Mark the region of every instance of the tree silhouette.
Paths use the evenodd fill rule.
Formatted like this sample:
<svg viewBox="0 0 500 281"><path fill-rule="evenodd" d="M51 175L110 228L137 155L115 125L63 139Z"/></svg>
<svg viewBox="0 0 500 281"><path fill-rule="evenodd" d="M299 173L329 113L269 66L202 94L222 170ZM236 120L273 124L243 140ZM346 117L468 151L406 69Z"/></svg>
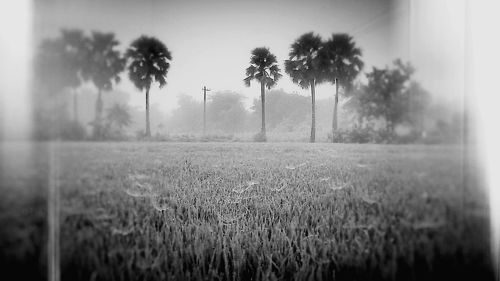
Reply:
<svg viewBox="0 0 500 281"><path fill-rule="evenodd" d="M38 84L37 88L41 89L46 93L50 95L55 95L60 93L64 89L70 85L75 76L70 71L66 71L68 67L65 63L64 56L64 51L65 47L63 41L59 38L55 39L44 39L39 46L37 54L35 58L35 79Z"/></svg>
<svg viewBox="0 0 500 281"><path fill-rule="evenodd" d="M282 89L275 90L271 90L266 93L266 109L267 107L266 124L267 128L274 129L285 124L300 124L309 114L309 107L307 103L309 101L308 97L296 94L286 92ZM252 115L255 115L255 119L260 118L261 112L260 102L258 99L254 99L251 109L253 110Z"/></svg>
<svg viewBox="0 0 500 281"><path fill-rule="evenodd" d="M331 38L324 43L319 55L321 64L321 69L324 70L325 79L336 85L336 90L332 126L332 133L337 129L338 90L341 85L344 89L344 95L352 88L352 83L362 69L364 64L361 59L362 51L356 45L352 37L347 34L343 33L341 34L333 34Z"/></svg>
<svg viewBox="0 0 500 281"><path fill-rule="evenodd" d="M68 70L71 76L71 80L69 80L69 84L73 92L73 120L78 123L78 98L76 90L82 83L82 72L85 67L87 52L86 45L88 41L83 32L83 31L76 29L67 30L66 28L61 31L62 35L62 41L64 41L66 58L68 66Z"/></svg>
<svg viewBox="0 0 500 281"><path fill-rule="evenodd" d="M107 119L110 125L111 126L116 125L116 127L120 130L121 130L125 127L129 126L132 122L132 120L131 115L127 106L125 105L119 104L115 104L115 105L107 110Z"/></svg>
<svg viewBox="0 0 500 281"><path fill-rule="evenodd" d="M261 114L262 119L261 132L261 139L265 141L266 137L265 106L265 88L271 89L281 77L280 70L277 64L276 56L271 53L268 48L262 47L252 50L250 61L250 66L246 70L246 77L244 80L246 86L249 87L252 79L260 82L261 86Z"/></svg>
<svg viewBox="0 0 500 281"><path fill-rule="evenodd" d="M132 43L126 52L126 58L130 60L130 63L128 67L130 79L139 90L146 90L146 137L151 137L149 111L149 92L151 85L154 81L158 82L161 89L166 83L166 76L169 69L172 58L171 54L163 42L153 37L142 36L132 42Z"/></svg>
<svg viewBox="0 0 500 281"><path fill-rule="evenodd" d="M367 74L368 83L359 94L354 98L358 99L358 114L362 114L365 118L384 118L386 125L386 129L393 133L395 125L405 122L411 122L409 113L415 111L422 111L426 104L427 94L420 88L411 84L411 77L414 72L414 68L408 63L404 63L399 59L394 61L393 69L388 67L381 69L374 67L372 71ZM415 108L410 108L410 106L415 106Z"/></svg>
<svg viewBox="0 0 500 281"><path fill-rule="evenodd" d="M224 133L231 133L231 134L243 131L248 115L244 105L244 96L235 92L229 91L224 91L220 92L215 92L210 96L210 100L208 104L208 114L207 118L210 125L210 131Z"/></svg>
<svg viewBox="0 0 500 281"><path fill-rule="evenodd" d="M124 70L125 64L125 59L121 57L120 52L114 48L120 44L115 38L115 34L111 33L92 32L92 34L88 41L87 46L86 64L82 73L85 80L91 80L98 90L98 95L95 107L95 119L92 124L94 128L94 137L100 140L103 136L102 113L103 109L102 92L112 90L113 82L118 83L120 82L119 74Z"/></svg>
<svg viewBox="0 0 500 281"><path fill-rule="evenodd" d="M82 81L81 73L84 67L85 55L85 38L82 30L66 30L62 29L60 37L53 39L44 39L40 45L35 61L35 69L36 77L50 94L57 94L63 90L69 88L75 89L81 85Z"/></svg>
<svg viewBox="0 0 500 281"><path fill-rule="evenodd" d="M293 82L305 89L310 87L311 91L312 116L311 129L310 142L315 142L316 121L315 116L315 88L316 84L321 83L323 78L322 73L321 65L318 54L322 46L322 41L320 36L312 32L301 35L291 46L291 50L289 53L289 60L285 60L285 72L291 77Z"/></svg>
<svg viewBox="0 0 500 281"><path fill-rule="evenodd" d="M52 138L57 136L61 137L65 129L78 129L81 133L83 127L78 124L77 111L76 89L81 85L82 81L81 73L84 66L85 58L85 37L82 31L74 29L75 30L61 30L61 35L55 38L44 39L37 50L34 62L34 80L38 93L35 97L35 103L36 133L37 137L48 138ZM56 95L65 94L68 90L73 91L74 105L74 115L73 122L68 122L69 118L66 114L66 106L63 99L52 98Z"/></svg>

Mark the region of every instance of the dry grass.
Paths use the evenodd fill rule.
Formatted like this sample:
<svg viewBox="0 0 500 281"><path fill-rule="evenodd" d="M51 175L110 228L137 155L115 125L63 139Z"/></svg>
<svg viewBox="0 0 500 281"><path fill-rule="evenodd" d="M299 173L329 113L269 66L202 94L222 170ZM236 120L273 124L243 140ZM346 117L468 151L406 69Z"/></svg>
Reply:
<svg viewBox="0 0 500 281"><path fill-rule="evenodd" d="M463 173L461 149L457 147L307 144L195 143L147 143L91 144L69 143L61 146L62 240L62 273L65 280L302 280L408 280L493 279L489 261L488 226L488 212L473 172Z"/></svg>

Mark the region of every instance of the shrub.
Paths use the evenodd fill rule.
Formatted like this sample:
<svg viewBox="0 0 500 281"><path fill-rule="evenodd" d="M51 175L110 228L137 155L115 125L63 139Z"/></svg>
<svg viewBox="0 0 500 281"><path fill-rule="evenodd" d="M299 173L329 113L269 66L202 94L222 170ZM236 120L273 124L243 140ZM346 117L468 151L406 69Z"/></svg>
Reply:
<svg viewBox="0 0 500 281"><path fill-rule="evenodd" d="M347 130L339 129L335 131L332 133L334 134L330 133L329 132L327 138L328 142L339 143L345 143L349 142L348 139L348 132Z"/></svg>
<svg viewBox="0 0 500 281"><path fill-rule="evenodd" d="M327 137L329 142L332 142L332 137L334 143L368 143L372 141L373 137L373 131L370 127L364 128L359 128L357 127L350 130L340 129L334 132L332 136L331 132Z"/></svg>
<svg viewBox="0 0 500 281"><path fill-rule="evenodd" d="M266 142L267 140L266 135L261 132L260 132L255 135L254 134L253 141L256 142Z"/></svg>
<svg viewBox="0 0 500 281"><path fill-rule="evenodd" d="M356 127L347 133L349 142L354 143L368 143L372 141L374 131L369 127L362 128L358 127Z"/></svg>
<svg viewBox="0 0 500 281"><path fill-rule="evenodd" d="M374 131L373 138L373 142L381 144L380 143L384 144L393 143L394 141L394 134L391 130L387 129L379 129L381 130Z"/></svg>
<svg viewBox="0 0 500 281"><path fill-rule="evenodd" d="M145 131L144 129L140 129L135 132L136 140L144 140L146 137Z"/></svg>

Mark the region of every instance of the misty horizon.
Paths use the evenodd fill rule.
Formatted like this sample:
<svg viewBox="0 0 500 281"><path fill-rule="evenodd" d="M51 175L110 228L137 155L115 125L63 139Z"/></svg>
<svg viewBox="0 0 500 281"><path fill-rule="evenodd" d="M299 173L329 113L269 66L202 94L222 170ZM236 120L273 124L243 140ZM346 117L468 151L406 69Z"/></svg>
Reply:
<svg viewBox="0 0 500 281"><path fill-rule="evenodd" d="M189 95L198 101L202 100L202 87L206 86L215 91L235 91L247 97L245 106L249 108L254 98L259 98L258 84L246 88L243 79L250 52L254 47L267 46L277 56L280 67L284 70L283 63L287 58L291 42L304 32L312 31L319 34L326 40L334 32L349 32L362 50L365 67L357 79L363 81L365 73L373 67L382 68L389 65L397 58L413 63L416 69L415 80L431 93L434 101L456 109L462 107L463 85L455 82L464 72L456 53L448 50L459 50L464 37L457 33L446 35L439 34L439 28L445 29L441 21L437 29L432 20L427 19L426 11L434 11L425 5L412 4L411 10L409 1L314 1L308 5L298 2L269 1L269 8L262 12L249 3L217 0L204 2L192 1L149 2L138 4L131 2L120 6L120 12L116 11L116 1L89 2L71 1L50 1L41 5L35 5L35 47L44 39L56 37L61 29L81 29L87 33L92 31L113 32L120 42L118 49L124 51L133 39L142 34L154 36L165 42L174 57L167 78L167 85L160 89L156 86L151 87L151 104L157 104L161 111L167 114L178 108L178 95ZM122 73L122 82L116 85L115 89L130 93L130 100L126 102L133 107L144 105L143 96ZM310 95L308 91L291 82L291 78L284 76L274 88L306 96ZM316 94L318 99L333 98L335 87L328 82L317 86ZM417 23L421 21L427 29L435 31L425 37L421 34L422 25L414 24L410 21ZM437 35L449 37L444 45L438 41ZM449 25L462 19L451 16ZM279 6L281 12L276 14L271 11ZM454 10L463 8L459 6L445 7ZM258 14L260 21L251 21ZM447 61L446 66L439 62Z"/></svg>

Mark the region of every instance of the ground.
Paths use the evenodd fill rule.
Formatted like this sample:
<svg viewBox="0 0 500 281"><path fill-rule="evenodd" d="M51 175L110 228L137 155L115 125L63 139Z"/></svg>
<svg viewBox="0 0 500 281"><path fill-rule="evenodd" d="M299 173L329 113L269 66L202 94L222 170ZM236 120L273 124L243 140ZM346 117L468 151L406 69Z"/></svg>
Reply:
<svg viewBox="0 0 500 281"><path fill-rule="evenodd" d="M459 279L494 280L490 259L488 209L477 171L464 149L458 146L312 144L285 143L43 143L32 145L27 157L19 145L3 146L2 159L12 159L2 171L1 223L9 226L0 231L1 263L12 270L32 269L31 273L20 273L29 277L45 274L47 184L58 186L61 194L61 271L63 280L305 280L455 280Z"/></svg>

